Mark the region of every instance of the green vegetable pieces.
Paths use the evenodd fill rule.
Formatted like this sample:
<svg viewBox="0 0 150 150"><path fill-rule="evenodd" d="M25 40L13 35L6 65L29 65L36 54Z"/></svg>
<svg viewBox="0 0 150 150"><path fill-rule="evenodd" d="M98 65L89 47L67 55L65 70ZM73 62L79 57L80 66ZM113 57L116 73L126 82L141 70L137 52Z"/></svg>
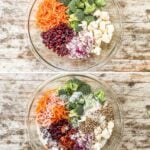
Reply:
<svg viewBox="0 0 150 150"><path fill-rule="evenodd" d="M84 82L82 82L82 81L75 78L73 79L72 79L66 82L65 86L61 88L58 92L59 97L61 94L65 94L71 96L74 91L79 91L86 95L87 95L91 92L91 88L90 85L89 85Z"/></svg>
<svg viewBox="0 0 150 150"><path fill-rule="evenodd" d="M102 89L94 93L94 95L96 98L97 99L98 99L101 104L104 104L105 100L105 93Z"/></svg>
<svg viewBox="0 0 150 150"><path fill-rule="evenodd" d="M95 0L95 4L99 7L104 7L106 4L106 0Z"/></svg>
<svg viewBox="0 0 150 150"><path fill-rule="evenodd" d="M88 0L86 3L85 1L85 8L84 12L85 14L89 14L93 13L96 8L96 6L93 2L93 4L89 4Z"/></svg>

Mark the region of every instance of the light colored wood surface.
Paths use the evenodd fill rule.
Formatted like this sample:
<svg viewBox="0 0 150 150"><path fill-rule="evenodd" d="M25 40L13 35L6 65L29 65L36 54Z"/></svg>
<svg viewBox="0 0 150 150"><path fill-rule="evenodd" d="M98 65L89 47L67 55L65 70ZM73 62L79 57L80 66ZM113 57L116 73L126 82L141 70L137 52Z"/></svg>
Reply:
<svg viewBox="0 0 150 150"><path fill-rule="evenodd" d="M113 59L106 65L102 68L97 67L95 71L119 71L123 72L134 71L140 72L141 71L150 71L150 0L121 0L119 1L121 8L122 13L123 11L124 35L122 45L119 49L119 51ZM0 12L1 17L0 20L0 27L1 25L0 32L1 30L0 39L0 72L20 72L24 71L29 72L47 72L50 70L38 61L32 54L28 45L25 28L25 24L27 20L27 11L29 6L30 0L0 0L0 7L1 5Z"/></svg>
<svg viewBox="0 0 150 150"><path fill-rule="evenodd" d="M124 125L125 123L124 130L124 134L122 143L121 150L150 150L150 73L107 73L103 72L98 75L99 79L103 80L109 84L113 89L118 96L123 107ZM30 98L34 91L43 81L48 79L54 75L50 74L28 74L22 73L24 74L0 74L0 97L1 101L0 106L0 150L9 150L7 149L16 150L30 150L29 143L24 143L26 139L25 136L25 130L24 121L26 114L26 108Z"/></svg>

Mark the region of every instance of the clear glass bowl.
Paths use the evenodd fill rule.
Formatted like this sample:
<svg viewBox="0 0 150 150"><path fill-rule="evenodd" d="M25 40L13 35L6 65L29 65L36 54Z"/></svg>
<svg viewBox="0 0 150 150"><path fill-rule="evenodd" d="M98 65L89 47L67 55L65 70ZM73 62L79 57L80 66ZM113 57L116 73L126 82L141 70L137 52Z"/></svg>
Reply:
<svg viewBox="0 0 150 150"><path fill-rule="evenodd" d="M115 54L118 49L120 45L122 33L122 28L121 13L118 6L117 0L107 0L107 4L104 8L104 10L108 11L110 15L111 20L114 25L115 29L111 43L104 46L101 55L97 56L97 55L90 57L85 60L81 59L80 61L79 59L75 60L69 59L67 56L63 57L58 56L57 54L45 47L45 46L42 42L39 29L36 27L35 22L35 15L37 11L38 6L41 1L42 0L34 0L29 11L28 20L27 24L28 36L32 50L34 54L39 60L45 64L47 64L50 69L57 71L57 70L72 71L79 71L88 70L94 67L98 66L100 67L104 65L107 61L111 59L111 57Z"/></svg>
<svg viewBox="0 0 150 150"><path fill-rule="evenodd" d="M62 85L68 80L74 77L86 82L91 85L93 91L97 90L97 89L101 88L105 91L106 97L106 98L112 106L113 108L115 124L111 138L109 139L107 143L103 148L103 150L116 150L119 146L122 138L123 130L123 121L121 113L121 109L122 110L118 101L118 99L116 96L108 86L103 82L96 77L91 75L71 74L67 74L63 75L60 75L52 78L42 84L35 92L29 104L27 112L26 123L28 139L31 146L33 150L40 150L44 149L44 147L39 138L36 127L35 114L35 109L39 99L43 94L47 90L52 88L53 89L57 88Z"/></svg>

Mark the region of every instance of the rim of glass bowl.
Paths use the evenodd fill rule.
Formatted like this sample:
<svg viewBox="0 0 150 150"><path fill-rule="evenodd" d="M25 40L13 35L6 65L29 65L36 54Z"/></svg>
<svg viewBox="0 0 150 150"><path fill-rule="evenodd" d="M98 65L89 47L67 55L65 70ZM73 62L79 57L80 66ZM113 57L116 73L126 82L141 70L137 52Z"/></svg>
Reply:
<svg viewBox="0 0 150 150"><path fill-rule="evenodd" d="M25 119L26 131L27 137L30 145L33 150L37 148L36 144L32 141L32 132L31 132L29 120L30 120L30 114L32 107L33 104L35 100L36 95L47 85L51 82L56 81L58 80L56 79L63 79L65 77L70 77L70 78L75 76L78 77L88 78L96 82L103 87L103 88L108 90L112 96L116 106L118 112L116 113L114 113L114 117L117 118L115 122L118 121L119 121L119 131L116 131L119 136L118 139L116 136L115 140L116 140L113 146L114 146L114 150L119 149L120 146L122 142L123 133L124 129L123 109L121 103L120 105L119 99L113 91L112 88L108 87L108 86L105 82L101 80L97 77L93 75L89 74L83 75L79 73L65 73L62 75L57 75L53 77L52 77L48 80L44 81L35 91L32 96L28 104L27 110L27 114ZM113 136L113 137L114 138L116 135ZM105 150L105 145L104 148Z"/></svg>
<svg viewBox="0 0 150 150"><path fill-rule="evenodd" d="M118 13L118 22L120 29L119 37L116 39L118 40L112 49L104 59L102 59L102 62L98 63L96 63L88 67L80 69L81 68L63 68L62 66L62 68L52 64L46 60L46 59L42 57L38 51L36 49L32 40L30 32L30 19L33 7L37 0L33 0L35 1L32 1L31 5L28 10L28 16L27 20L28 20L26 25L27 33L28 40L30 44L30 48L35 57L43 64L47 66L50 69L56 71L60 71L58 70L65 71L83 71L92 69L97 67L101 67L103 66L115 55L119 48L120 47L123 35L123 30L122 15L122 11L120 11L120 6L118 2L118 0L111 0L116 8L116 10Z"/></svg>

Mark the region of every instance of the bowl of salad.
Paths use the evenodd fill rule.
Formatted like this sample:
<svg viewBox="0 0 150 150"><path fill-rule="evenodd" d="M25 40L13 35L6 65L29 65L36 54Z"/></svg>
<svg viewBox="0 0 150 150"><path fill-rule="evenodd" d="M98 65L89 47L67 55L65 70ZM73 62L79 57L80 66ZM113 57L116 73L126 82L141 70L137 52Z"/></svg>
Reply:
<svg viewBox="0 0 150 150"><path fill-rule="evenodd" d="M87 70L96 66L101 66L105 64L117 51L120 44L122 32L122 28L121 17L119 10L118 4L116 0L34 0L29 11L27 26L29 40L34 54L38 58L52 69L58 70L73 71L80 71Z"/></svg>
<svg viewBox="0 0 150 150"><path fill-rule="evenodd" d="M28 137L31 146L33 150L40 150L42 149L51 150L108 150L106 149L116 150L119 146L122 137L123 127L123 123L120 106L117 97L107 85L94 76L90 75L72 74L64 74L66 75L57 76L43 83L36 91L33 95L29 105L28 110L26 122Z"/></svg>

